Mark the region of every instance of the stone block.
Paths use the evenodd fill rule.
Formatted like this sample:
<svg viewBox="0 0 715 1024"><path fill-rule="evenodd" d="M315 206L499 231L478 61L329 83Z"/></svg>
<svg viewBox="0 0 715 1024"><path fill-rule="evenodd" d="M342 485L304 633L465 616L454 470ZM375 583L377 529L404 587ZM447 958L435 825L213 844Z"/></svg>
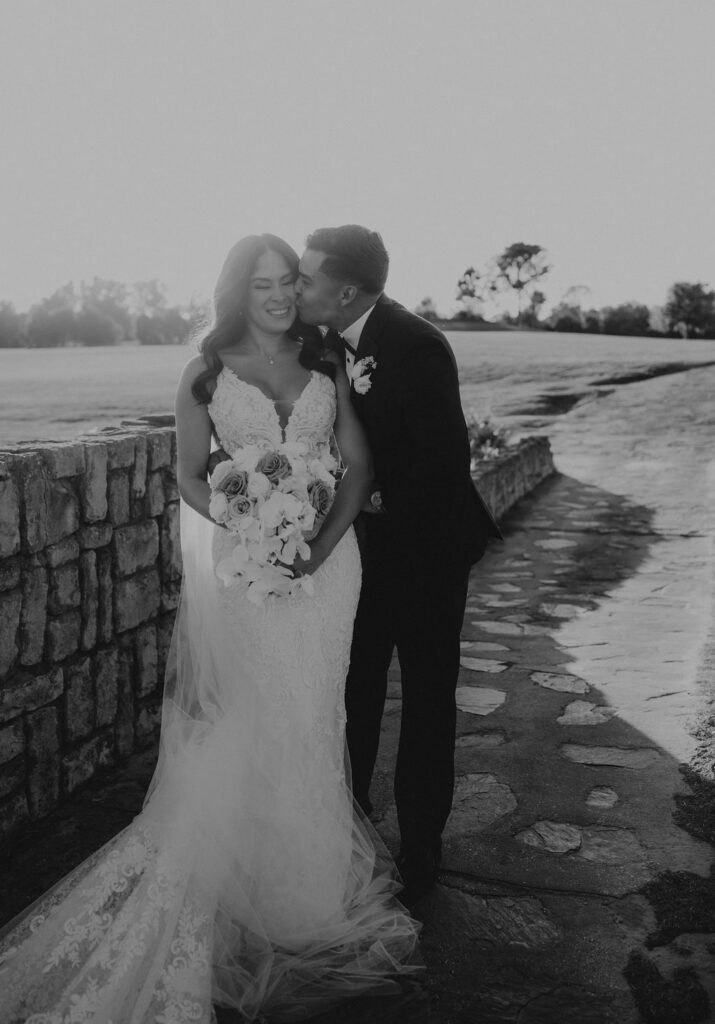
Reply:
<svg viewBox="0 0 715 1024"><path fill-rule="evenodd" d="M148 466L149 470L156 470L171 464L172 450L172 438L173 430L166 428L162 429L149 430L146 435L147 439L148 455Z"/></svg>
<svg viewBox="0 0 715 1024"><path fill-rule="evenodd" d="M172 465L163 471L163 476L165 496L167 501L178 501L180 496L175 471Z"/></svg>
<svg viewBox="0 0 715 1024"><path fill-rule="evenodd" d="M0 562L0 592L11 590L20 585L21 579L21 567L19 559L6 559Z"/></svg>
<svg viewBox="0 0 715 1024"><path fill-rule="evenodd" d="M146 511L146 505L147 503L145 498L134 496L130 491L130 514L129 518L131 522L137 522L145 519L147 514Z"/></svg>
<svg viewBox="0 0 715 1024"><path fill-rule="evenodd" d="M0 764L5 764L23 753L25 745L24 734L24 728L22 719L18 718L4 726L0 728Z"/></svg>
<svg viewBox="0 0 715 1024"><path fill-rule="evenodd" d="M106 442L108 459L106 467L110 470L121 468L126 468L133 465L135 452L134 435L121 435L108 438Z"/></svg>
<svg viewBox="0 0 715 1024"><path fill-rule="evenodd" d="M157 668L159 679L163 680L169 655L175 617L174 613L170 613L161 616L157 623L157 642L158 664Z"/></svg>
<svg viewBox="0 0 715 1024"><path fill-rule="evenodd" d="M119 657L116 648L98 652L94 660L94 666L96 697L96 722L99 727L113 725L117 714L118 694L118 679Z"/></svg>
<svg viewBox="0 0 715 1024"><path fill-rule="evenodd" d="M117 573L121 576L128 576L134 574L137 570L153 567L157 562L159 554L159 532L156 522L152 520L117 528L114 533L113 543Z"/></svg>
<svg viewBox="0 0 715 1024"><path fill-rule="evenodd" d="M48 658L52 662L60 661L73 654L79 649L81 626L81 616L79 611L70 611L48 621L46 636L46 650Z"/></svg>
<svg viewBox="0 0 715 1024"><path fill-rule="evenodd" d="M48 543L47 532L47 524L48 504L46 498L46 492L48 480L46 468L40 455L36 453L24 453L14 458L21 478L22 501L24 508L22 529L24 542L28 551L34 553L46 547Z"/></svg>
<svg viewBox="0 0 715 1024"><path fill-rule="evenodd" d="M109 550L101 550L96 552L97 561L98 595L98 619L97 623L98 641L107 643L111 641L114 633L113 620L113 586L111 556Z"/></svg>
<svg viewBox="0 0 715 1024"><path fill-rule="evenodd" d="M129 484L127 475L120 470L111 474L108 484L108 516L114 527L128 522L130 515Z"/></svg>
<svg viewBox="0 0 715 1024"><path fill-rule="evenodd" d="M21 540L20 533L20 506L18 486L14 479L0 477L0 558L5 558L19 552Z"/></svg>
<svg viewBox="0 0 715 1024"><path fill-rule="evenodd" d="M115 721L115 738L117 750L120 756L126 758L134 751L134 695L133 684L134 670L132 654L130 650L122 650L120 653L118 675L118 700L117 713Z"/></svg>
<svg viewBox="0 0 715 1024"><path fill-rule="evenodd" d="M152 570L114 583L114 621L116 631L120 633L137 626L156 616L160 606L160 589L159 576L157 570Z"/></svg>
<svg viewBox="0 0 715 1024"><path fill-rule="evenodd" d="M84 447L85 469L82 492L84 521L90 523L102 520L107 516L107 464L108 458L106 444L99 442L86 443Z"/></svg>
<svg viewBox="0 0 715 1024"><path fill-rule="evenodd" d="M161 521L161 559L162 577L165 582L169 580L180 580L182 573L182 565L179 523L179 506L177 502L166 506L164 515Z"/></svg>
<svg viewBox="0 0 715 1024"><path fill-rule="evenodd" d="M113 533L113 528L111 523L100 523L95 525L82 527L78 533L79 544L81 549L95 549L103 547L110 543Z"/></svg>
<svg viewBox="0 0 715 1024"><path fill-rule="evenodd" d="M45 492L45 498L47 505L47 520L46 531L47 543L51 545L72 535L78 529L80 521L80 510L79 501L73 488L67 480L47 481Z"/></svg>
<svg viewBox="0 0 715 1024"><path fill-rule="evenodd" d="M147 491L148 499L148 511L149 515L154 516L162 515L166 502L164 490L163 476L160 470L149 474Z"/></svg>
<svg viewBox="0 0 715 1024"><path fill-rule="evenodd" d="M81 553L79 564L81 592L81 615L82 625L80 643L83 650L89 650L95 646L97 639L98 600L99 588L96 567L96 554L94 550L88 550Z"/></svg>
<svg viewBox="0 0 715 1024"><path fill-rule="evenodd" d="M62 694L64 686L64 675L61 669L35 676L23 673L12 681L12 684L0 689L0 721L5 722L14 719L24 711L31 711L49 704L54 701Z"/></svg>
<svg viewBox="0 0 715 1024"><path fill-rule="evenodd" d="M147 438L143 433L134 437L134 455L133 468L131 476L131 492L133 497L138 498L143 498L146 492L148 460L148 453Z"/></svg>
<svg viewBox="0 0 715 1024"><path fill-rule="evenodd" d="M50 478L41 457L35 453L28 453L23 464L23 488L24 526L27 549L34 553L71 535L77 530L80 520L79 502L73 486L67 479L54 480Z"/></svg>
<svg viewBox="0 0 715 1024"><path fill-rule="evenodd" d="M68 741L72 742L86 738L93 732L95 725L95 699L92 666L89 658L85 658L77 664L67 669L64 697L62 703L65 734Z"/></svg>
<svg viewBox="0 0 715 1024"><path fill-rule="evenodd" d="M117 762L117 750L115 740L114 730L106 730L98 736L97 761L98 767L105 768L111 768L115 766Z"/></svg>
<svg viewBox="0 0 715 1024"><path fill-rule="evenodd" d="M53 706L41 708L27 715L29 770L28 790L31 813L34 819L43 816L58 804L60 789L59 726L57 708Z"/></svg>
<svg viewBox="0 0 715 1024"><path fill-rule="evenodd" d="M21 663L26 666L37 664L43 660L47 612L48 584L47 572L41 565L25 568L22 591L23 596L20 637L21 645Z"/></svg>
<svg viewBox="0 0 715 1024"><path fill-rule="evenodd" d="M181 580L170 580L163 582L162 586L161 601L161 611L166 612L175 611L178 607L181 591Z"/></svg>
<svg viewBox="0 0 715 1024"><path fill-rule="evenodd" d="M0 595L0 677L6 676L19 656L18 635L22 603L22 596L20 590L15 590Z"/></svg>
<svg viewBox="0 0 715 1024"><path fill-rule="evenodd" d="M4 801L8 797L22 786L26 779L27 771L25 760L21 757L16 757L15 759L5 764L0 765L0 800Z"/></svg>
<svg viewBox="0 0 715 1024"><path fill-rule="evenodd" d="M92 778L99 763L101 741L100 737L96 736L86 741L77 748L62 757L62 790L67 795L71 795L78 787Z"/></svg>
<svg viewBox="0 0 715 1024"><path fill-rule="evenodd" d="M84 445L80 442L66 442L50 443L44 442L42 450L42 458L51 478L55 479L78 476L84 472Z"/></svg>
<svg viewBox="0 0 715 1024"><path fill-rule="evenodd" d="M0 805L0 835L7 837L12 835L18 828L29 820L30 814L26 794L22 792L18 792Z"/></svg>
<svg viewBox="0 0 715 1024"><path fill-rule="evenodd" d="M140 708L135 723L135 740L137 748L145 749L153 744L158 739L161 717L161 702L156 700Z"/></svg>
<svg viewBox="0 0 715 1024"><path fill-rule="evenodd" d="M60 566L50 573L50 583L48 603L48 611L53 615L58 615L79 606L81 600L79 570L78 562L73 562L68 564Z"/></svg>
<svg viewBox="0 0 715 1024"><path fill-rule="evenodd" d="M136 633L136 688L138 695L144 697L156 691L158 680L157 668L158 664L157 630L154 624L139 628Z"/></svg>
<svg viewBox="0 0 715 1024"><path fill-rule="evenodd" d="M46 548L45 553L47 565L52 568L60 566L66 563L77 559L79 555L79 543L77 537L73 536L61 541Z"/></svg>

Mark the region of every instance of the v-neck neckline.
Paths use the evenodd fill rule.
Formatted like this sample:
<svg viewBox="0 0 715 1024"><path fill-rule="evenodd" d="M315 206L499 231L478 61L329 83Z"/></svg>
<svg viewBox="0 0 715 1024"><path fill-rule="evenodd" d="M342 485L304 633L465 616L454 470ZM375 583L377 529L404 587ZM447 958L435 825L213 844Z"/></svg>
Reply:
<svg viewBox="0 0 715 1024"><path fill-rule="evenodd" d="M246 380L240 376L229 366L224 363L223 370L227 372L231 378L248 388L258 393L266 402L270 404L274 413L283 441L285 441L287 431L298 404L303 398L313 381L317 371L313 370L310 371L310 377L295 400L291 403L292 407L287 419L284 425L276 407L277 403L287 402L287 400L281 399L273 399L265 393L261 387L253 383Z"/></svg>

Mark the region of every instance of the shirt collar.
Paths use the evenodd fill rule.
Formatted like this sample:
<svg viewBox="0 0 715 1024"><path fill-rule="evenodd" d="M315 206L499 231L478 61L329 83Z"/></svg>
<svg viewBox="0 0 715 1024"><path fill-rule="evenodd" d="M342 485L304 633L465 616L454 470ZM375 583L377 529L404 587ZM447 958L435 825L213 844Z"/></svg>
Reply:
<svg viewBox="0 0 715 1024"><path fill-rule="evenodd" d="M375 307L375 303L358 319L340 332L345 340L355 349L357 349L364 326Z"/></svg>

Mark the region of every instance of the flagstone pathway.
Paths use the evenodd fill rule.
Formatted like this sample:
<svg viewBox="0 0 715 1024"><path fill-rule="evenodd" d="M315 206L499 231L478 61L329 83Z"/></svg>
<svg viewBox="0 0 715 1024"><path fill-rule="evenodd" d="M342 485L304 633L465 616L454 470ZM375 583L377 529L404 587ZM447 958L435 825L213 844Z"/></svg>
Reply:
<svg viewBox="0 0 715 1024"><path fill-rule="evenodd" d="M713 624L713 523L712 400L715 372L709 369L631 386L547 425L560 474L540 487L509 519L505 544L493 546L472 575L462 642L454 812L447 827L441 883L421 906L425 978L390 1008L377 1003L330 1020L454 1024L638 1024L642 1019L627 974L652 1024L715 1021L715 913L699 915L691 899L679 937L668 942L643 887L657 888L662 879L684 879L713 903L713 847L677 826L675 797L690 794L680 768L696 754L698 717L713 699L712 658L703 656ZM390 786L399 715L386 717L376 791L382 836L393 850L399 840ZM399 709L399 673L395 669L391 698Z"/></svg>

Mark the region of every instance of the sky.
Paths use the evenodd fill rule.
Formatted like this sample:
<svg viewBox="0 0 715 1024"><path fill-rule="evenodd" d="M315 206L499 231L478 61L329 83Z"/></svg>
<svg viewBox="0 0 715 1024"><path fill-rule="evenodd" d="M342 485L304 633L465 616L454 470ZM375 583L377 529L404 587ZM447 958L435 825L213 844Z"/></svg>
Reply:
<svg viewBox="0 0 715 1024"><path fill-rule="evenodd" d="M392 260L387 292L410 307L429 294L445 316L454 310L455 283L468 265L482 266L514 241L543 245L554 268L541 284L552 306L571 286L587 285L586 306L635 300L658 306L675 280L715 282L715 3L707 0L187 0L1 0L0 57L0 297L22 311L67 282L103 277L131 282L159 277L173 303L209 295L229 246L246 233L269 231L281 235L300 252L310 230L355 221L381 231Z"/></svg>

